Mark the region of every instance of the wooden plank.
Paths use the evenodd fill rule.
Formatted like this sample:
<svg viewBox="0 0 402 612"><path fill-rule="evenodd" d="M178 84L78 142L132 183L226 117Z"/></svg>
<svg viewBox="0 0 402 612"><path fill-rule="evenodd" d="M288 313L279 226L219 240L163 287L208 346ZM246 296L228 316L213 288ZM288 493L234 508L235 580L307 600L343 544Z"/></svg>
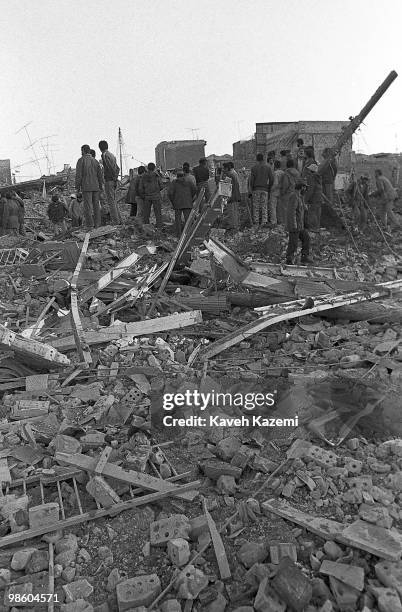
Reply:
<svg viewBox="0 0 402 612"><path fill-rule="evenodd" d="M259 261L250 263L250 269L261 274L268 274L273 273L291 277L308 278L313 278L318 277L318 279L339 279L337 268L331 268L315 266L287 265L264 262L257 262Z"/></svg>
<svg viewBox="0 0 402 612"><path fill-rule="evenodd" d="M90 233L86 233L80 255L71 280L71 321L75 343L80 361L85 363L87 367L92 363L92 358L90 352L85 345L84 335L78 307L77 284L78 278L85 260L90 238Z"/></svg>
<svg viewBox="0 0 402 612"><path fill-rule="evenodd" d="M106 447L102 452L100 457L94 469L95 474L99 475L102 474L102 473L107 462L113 449L111 448L113 447Z"/></svg>
<svg viewBox="0 0 402 612"><path fill-rule="evenodd" d="M143 489L162 492L168 492L175 497L183 497L183 494L177 494L178 487L162 479L132 470L125 470L115 464L105 463L103 470L102 475L122 482L141 487ZM88 472L94 472L98 462L97 460L81 454L72 454L57 452L55 456L56 460L69 465L80 468ZM195 495L185 493L183 499L194 499Z"/></svg>
<svg viewBox="0 0 402 612"><path fill-rule="evenodd" d="M281 322L316 313L333 309L343 305L356 304L388 295L390 291L400 292L402 289L402 280L397 281L392 281L376 285L377 289L371 292L355 292L338 296L327 295L315 300L315 305L309 308L304 308L302 301L298 300L282 304L258 308L254 309L264 315L258 320L244 326L232 333L226 336L221 340L210 345L199 357L204 360L209 359L255 334L271 326Z"/></svg>
<svg viewBox="0 0 402 612"><path fill-rule="evenodd" d="M50 524L38 528L25 530L21 532L9 534L0 538L0 548L2 548L55 531L56 528L62 530L67 529L88 521L94 520L119 513L139 506L153 503L170 496L172 492L166 491L160 491L149 494L117 504L108 509L103 508L87 512ZM177 487L178 494L182 495L200 485L200 481L194 481Z"/></svg>
<svg viewBox="0 0 402 612"><path fill-rule="evenodd" d="M105 274L97 281L82 291L79 297L79 300L82 305L108 286L125 272L137 263L141 258L143 256L133 252Z"/></svg>
<svg viewBox="0 0 402 612"><path fill-rule="evenodd" d="M48 369L55 367L65 367L70 365L70 360L64 355L59 352L52 346L33 339L24 338L21 334L16 333L1 325L0 326L0 350L13 351L16 356L20 357L24 364L38 367Z"/></svg>
<svg viewBox="0 0 402 612"><path fill-rule="evenodd" d="M174 329L178 329L196 324L202 322L202 313L198 310L180 313L153 319L118 325L103 328L98 332L84 332L83 337L85 342L88 346L111 342L119 339L125 336L138 336L151 334ZM62 352L73 350L75 346L74 336L67 336L67 337L55 340L52 340L52 346Z"/></svg>
<svg viewBox="0 0 402 612"><path fill-rule="evenodd" d="M208 511L206 507L206 503L204 499L204 512L206 516L214 550L217 561L218 566L221 579L224 580L231 578L231 572L226 553L222 539L214 521L211 515Z"/></svg>

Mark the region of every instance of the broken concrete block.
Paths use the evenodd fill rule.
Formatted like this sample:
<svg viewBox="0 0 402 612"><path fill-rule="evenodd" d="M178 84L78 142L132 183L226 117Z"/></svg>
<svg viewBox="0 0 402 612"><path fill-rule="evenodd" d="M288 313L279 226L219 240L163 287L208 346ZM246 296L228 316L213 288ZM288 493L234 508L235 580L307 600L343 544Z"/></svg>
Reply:
<svg viewBox="0 0 402 612"><path fill-rule="evenodd" d="M375 565L375 572L377 577L384 586L393 588L397 590L401 598L402 596L402 561L394 562L385 561L381 561Z"/></svg>
<svg viewBox="0 0 402 612"><path fill-rule="evenodd" d="M235 480L233 476L223 475L218 478L217 483L217 489L220 494L225 495L232 495L237 491L237 486Z"/></svg>
<svg viewBox="0 0 402 612"><path fill-rule="evenodd" d="M252 449L242 444L234 455L231 460L231 465L237 467L241 468L243 470L251 461L255 453Z"/></svg>
<svg viewBox="0 0 402 612"><path fill-rule="evenodd" d="M65 568L71 565L70 564L75 562L76 558L76 553L71 550L65 550L60 553L56 555L55 560L54 558L55 563L59 564L64 568Z"/></svg>
<svg viewBox="0 0 402 612"><path fill-rule="evenodd" d="M311 581L307 578L293 561L288 558L284 558L279 565L278 570L272 581L272 585L282 600L291 608L297 612L301 612L308 604L312 597L312 588Z"/></svg>
<svg viewBox="0 0 402 612"><path fill-rule="evenodd" d="M208 586L209 581L202 571L192 565L189 565L180 572L176 579L175 583L177 598L180 599L196 599L202 590Z"/></svg>
<svg viewBox="0 0 402 612"><path fill-rule="evenodd" d="M166 519L160 519L162 520L152 522L150 526L150 544L156 546L165 544L170 540L180 538L187 540L189 539L189 535L191 531L191 526L187 516L180 514L175 514Z"/></svg>
<svg viewBox="0 0 402 612"><path fill-rule="evenodd" d="M92 585L85 579L81 579L62 586L65 593L66 603L73 602L82 599L86 599L91 596L94 590Z"/></svg>
<svg viewBox="0 0 402 612"><path fill-rule="evenodd" d="M60 608L60 612L94 612L93 606L88 602L83 599L80 599L73 602L65 603L67 604L62 604Z"/></svg>
<svg viewBox="0 0 402 612"><path fill-rule="evenodd" d="M312 578L312 600L318 605L323 605L327 600L332 598L332 594L324 580L320 578Z"/></svg>
<svg viewBox="0 0 402 612"><path fill-rule="evenodd" d="M360 474L362 470L363 466L363 462L358 460L351 457L346 457L345 460L345 466L348 471L348 473L355 474Z"/></svg>
<svg viewBox="0 0 402 612"><path fill-rule="evenodd" d="M212 480L216 481L220 476L225 475L232 476L236 479L240 478L242 473L242 469L231 465L231 464L219 461L214 461L210 460L202 464L201 467L206 477L210 478Z"/></svg>
<svg viewBox="0 0 402 612"><path fill-rule="evenodd" d="M366 521L388 529L392 527L393 520L389 514L389 511L384 507L380 505L371 505L363 503L359 508L359 515L362 519Z"/></svg>
<svg viewBox="0 0 402 612"><path fill-rule="evenodd" d="M304 456L312 459L319 465L324 468L336 467L338 458L336 454L331 451L327 451L315 445L311 445L305 452Z"/></svg>
<svg viewBox="0 0 402 612"><path fill-rule="evenodd" d="M217 443L216 449L217 455L224 461L230 461L236 453L241 446L241 441L237 437L231 436L222 440Z"/></svg>
<svg viewBox="0 0 402 612"><path fill-rule="evenodd" d="M117 503L121 502L121 499L113 489L106 481L102 476L95 476L89 480L86 486L87 491L102 507L107 508L112 506Z"/></svg>
<svg viewBox="0 0 402 612"><path fill-rule="evenodd" d="M271 565L267 564L259 563L255 563L246 573L244 577L244 583L249 586L254 587L257 589L262 580L267 577L271 577L276 573L276 568L274 572Z"/></svg>
<svg viewBox="0 0 402 612"><path fill-rule="evenodd" d="M251 568L254 564L263 562L267 558L268 554L268 547L264 542L260 543L256 542L247 542L242 545L237 554L238 558L243 565L247 568Z"/></svg>
<svg viewBox="0 0 402 612"><path fill-rule="evenodd" d="M227 600L226 599L222 594L223 593L218 593L218 596L210 603L205 607L205 612L224 612L226 608L227 604Z"/></svg>
<svg viewBox="0 0 402 612"><path fill-rule="evenodd" d="M49 446L54 449L55 452L63 452L71 454L81 453L82 447L80 442L76 439L71 436L66 435L62 434L58 434L52 441Z"/></svg>
<svg viewBox="0 0 402 612"><path fill-rule="evenodd" d="M160 611L163 612L182 612L182 608L180 602L176 599L170 599L161 604L160 607Z"/></svg>
<svg viewBox="0 0 402 612"><path fill-rule="evenodd" d="M0 589L4 588L7 585L11 582L11 571L8 569L4 568L0 568Z"/></svg>
<svg viewBox="0 0 402 612"><path fill-rule="evenodd" d="M134 577L119 583L116 588L119 612L124 612L133 608L144 606L149 606L154 599L158 596L161 590L160 580L156 574L151 574L149 575L143 575Z"/></svg>
<svg viewBox="0 0 402 612"><path fill-rule="evenodd" d="M263 473L269 474L276 470L278 466L278 464L266 458L262 457L258 455L255 455L253 460L252 467L254 470L259 471Z"/></svg>
<svg viewBox="0 0 402 612"><path fill-rule="evenodd" d="M398 471L394 473L387 476L386 486L390 488L394 491L402 492L402 471Z"/></svg>
<svg viewBox="0 0 402 612"><path fill-rule="evenodd" d="M11 560L11 568L16 571L20 571L24 570L29 560L32 555L38 549L34 548L28 548L20 550L15 552Z"/></svg>
<svg viewBox="0 0 402 612"><path fill-rule="evenodd" d="M173 564L178 567L182 567L183 565L187 564L190 558L190 550L188 542L182 538L175 538L177 539L170 540L167 545L167 549L168 555Z"/></svg>
<svg viewBox="0 0 402 612"><path fill-rule="evenodd" d="M331 541L326 541L324 545L323 549L326 555L330 560L335 561L340 558L343 554L342 548L338 546L335 542Z"/></svg>
<svg viewBox="0 0 402 612"><path fill-rule="evenodd" d="M77 535L69 533L59 539L55 544L55 553L58 554L67 550L71 550L74 553L78 552L79 545Z"/></svg>
<svg viewBox="0 0 402 612"><path fill-rule="evenodd" d="M253 607L256 612L267 612L268 610L271 612L285 612L287 606L286 603L281 600L278 595L270 585L269 583L269 579L265 578L260 584L254 602Z"/></svg>
<svg viewBox="0 0 402 612"><path fill-rule="evenodd" d="M190 532L191 540L196 541L199 537L201 535L205 533L209 533L209 528L207 519L205 514L190 519L190 524L191 530Z"/></svg>
<svg viewBox="0 0 402 612"><path fill-rule="evenodd" d="M329 576L329 579L331 590L336 600L338 606L341 611L353 610L357 610L357 602L360 595L360 591L338 580L332 576Z"/></svg>
<svg viewBox="0 0 402 612"><path fill-rule="evenodd" d="M279 565L282 559L286 557L290 558L292 561L297 562L297 549L296 545L291 543L287 543L271 542L270 547L270 554L271 562L276 565Z"/></svg>
<svg viewBox="0 0 402 612"><path fill-rule="evenodd" d="M402 605L401 600L396 590L391 588L375 588L373 590L377 598L377 601L379 612L402 612Z"/></svg>
<svg viewBox="0 0 402 612"><path fill-rule="evenodd" d="M26 565L25 570L27 574L33 574L38 573L42 571L48 570L49 564L49 554L47 550L38 550L33 553L29 559Z"/></svg>
<svg viewBox="0 0 402 612"><path fill-rule="evenodd" d="M10 607L10 603L14 602L17 603L18 598L21 602L21 598L26 599L26 597L33 594L33 586L32 582L26 582L23 584L15 584L10 586L5 589L4 598L4 605L8 610Z"/></svg>
<svg viewBox="0 0 402 612"><path fill-rule="evenodd" d="M361 520L357 520L341 532L337 538L338 541L352 547L361 549L380 558L387 559L393 561L398 561L402 554L402 539L399 534L391 530L371 524Z"/></svg>
<svg viewBox="0 0 402 612"><path fill-rule="evenodd" d="M334 577L343 583L348 585L360 591L363 591L364 585L364 571L362 567L349 565L328 560L324 560L319 571L323 574Z"/></svg>
<svg viewBox="0 0 402 612"><path fill-rule="evenodd" d="M46 527L50 524L59 522L59 504L54 502L47 503L36 506L29 508L29 525L30 529L34 529L44 527Z"/></svg>

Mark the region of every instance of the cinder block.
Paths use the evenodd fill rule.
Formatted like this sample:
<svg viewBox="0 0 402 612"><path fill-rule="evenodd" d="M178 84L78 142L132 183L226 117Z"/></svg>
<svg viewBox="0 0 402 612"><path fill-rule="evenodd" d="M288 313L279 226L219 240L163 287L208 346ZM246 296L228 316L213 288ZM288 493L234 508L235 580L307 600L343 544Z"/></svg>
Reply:
<svg viewBox="0 0 402 612"><path fill-rule="evenodd" d="M209 533L209 528L206 516L204 515L200 515L191 519L190 520L191 531L190 534L192 540L196 541L199 537L201 535L205 533Z"/></svg>
<svg viewBox="0 0 402 612"><path fill-rule="evenodd" d="M284 557L289 557L292 561L297 562L297 550L296 545L290 543L286 543L272 542L270 546L270 553L271 563L278 565Z"/></svg>
<svg viewBox="0 0 402 612"><path fill-rule="evenodd" d="M160 608L161 612L182 612L182 608L181 605L177 599L170 599L166 601L160 606Z"/></svg>
<svg viewBox="0 0 402 612"><path fill-rule="evenodd" d="M150 526L150 541L151 545L163 545L173 539L182 538L188 540L191 529L190 523L188 519L185 515L177 514L165 519L152 522Z"/></svg>
<svg viewBox="0 0 402 612"><path fill-rule="evenodd" d="M29 508L29 527L33 529L42 527L47 526L51 523L57 523L59 520L59 504L55 502L51 502Z"/></svg>
<svg viewBox="0 0 402 612"><path fill-rule="evenodd" d="M190 556L190 550L188 542L182 538L177 538L168 542L167 547L167 551L170 559L175 566L181 567L188 563Z"/></svg>
<svg viewBox="0 0 402 612"><path fill-rule="evenodd" d="M130 609L142 606L149 606L154 599L158 596L161 590L160 580L156 574L151 574L149 575L143 575L131 578L118 584L116 588L119 612L125 612Z"/></svg>

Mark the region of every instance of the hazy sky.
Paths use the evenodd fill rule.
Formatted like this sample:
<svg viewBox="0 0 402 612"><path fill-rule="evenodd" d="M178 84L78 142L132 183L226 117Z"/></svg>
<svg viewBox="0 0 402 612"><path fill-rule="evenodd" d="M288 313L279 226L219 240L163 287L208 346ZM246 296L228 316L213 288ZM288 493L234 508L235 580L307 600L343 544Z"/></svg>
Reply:
<svg viewBox="0 0 402 612"><path fill-rule="evenodd" d="M26 122L32 140L55 134L49 141L58 170L65 163L75 164L82 144L87 143L95 148L100 139L108 139L111 151L116 152L118 126L122 128L130 168L154 159L154 147L159 141L192 138L196 133L207 141L207 154L232 153L232 142L253 134L256 121L342 120L356 114L391 70L402 71L402 0L282 0L230 0L223 2L211 0L0 0L2 23L0 38L1 71L0 158L10 157L14 166L32 159L25 132L15 134ZM368 153L383 151L394 152L402 146L402 73L367 119L354 147ZM20 180L40 174L33 164L20 167ZM37 157L45 157L39 141L36 146ZM42 171L46 172L47 160L40 160Z"/></svg>

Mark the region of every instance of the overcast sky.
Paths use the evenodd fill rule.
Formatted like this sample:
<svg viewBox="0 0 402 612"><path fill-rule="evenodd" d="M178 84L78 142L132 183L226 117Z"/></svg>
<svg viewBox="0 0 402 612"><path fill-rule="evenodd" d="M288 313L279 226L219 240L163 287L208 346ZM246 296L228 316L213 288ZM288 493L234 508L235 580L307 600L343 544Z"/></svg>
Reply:
<svg viewBox="0 0 402 612"><path fill-rule="evenodd" d="M75 164L82 144L87 143L95 148L100 139L108 139L111 151L116 152L118 126L122 128L129 168L154 159L154 147L160 141L192 138L195 134L207 141L207 154L232 153L232 143L253 133L256 121L343 120L358 112L391 70L402 71L402 0L284 0L280 2L269 0L147 0L0 0L2 23L0 38L1 69L0 158L10 157L14 166L32 160L25 131L15 134L27 122L31 140L53 135L49 140L58 170L66 163ZM383 151L394 152L402 146L402 74L368 117L354 147L367 153ZM20 180L40 174L34 165L20 167ZM36 145L37 157L45 157L39 141ZM40 160L42 172L46 172L47 160Z"/></svg>

